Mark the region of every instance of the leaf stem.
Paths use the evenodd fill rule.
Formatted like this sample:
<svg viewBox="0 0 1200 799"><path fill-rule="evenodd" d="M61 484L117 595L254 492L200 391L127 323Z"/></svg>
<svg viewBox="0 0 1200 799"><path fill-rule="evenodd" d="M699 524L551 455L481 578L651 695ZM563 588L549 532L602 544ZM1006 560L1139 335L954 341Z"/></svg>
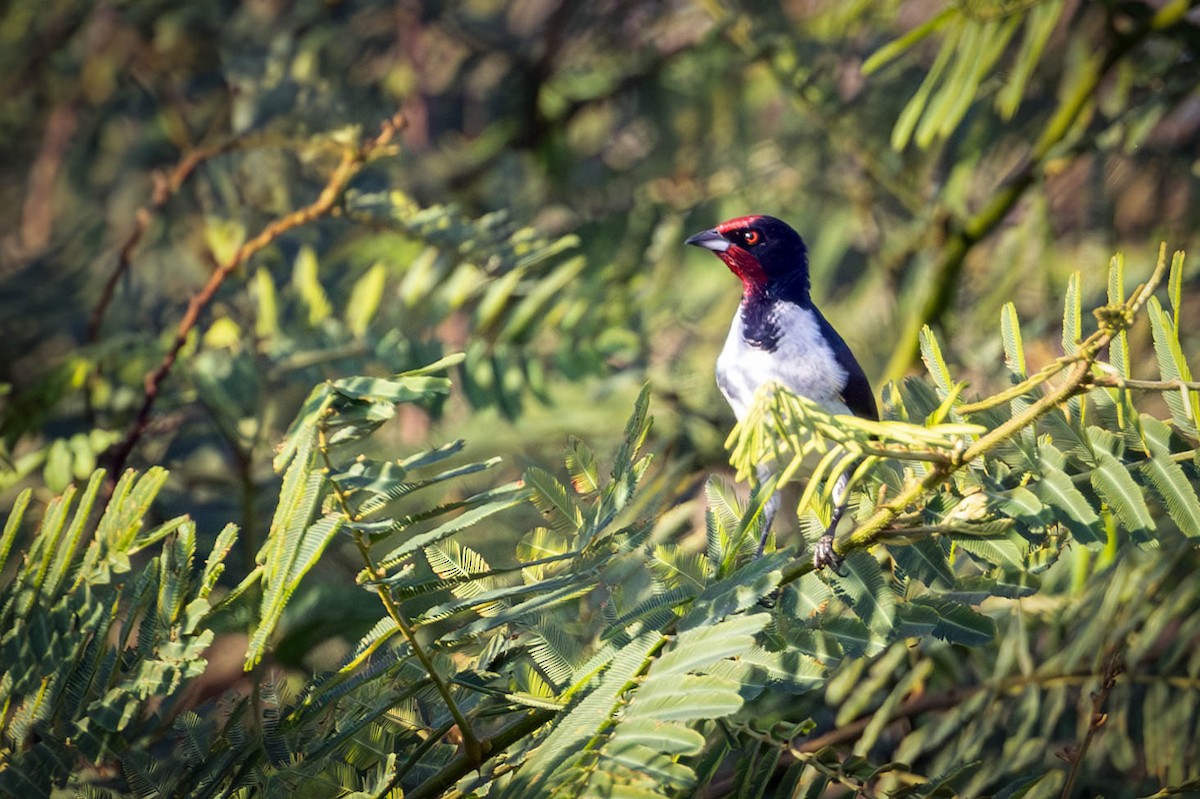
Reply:
<svg viewBox="0 0 1200 799"><path fill-rule="evenodd" d="M1200 381L1185 381L1177 379L1156 381L1150 380L1140 380L1124 378L1118 375L1106 374L1102 375L1093 375L1089 382L1092 386L1122 389L1130 389L1167 392L1178 391L1183 389L1200 391Z"/></svg>
<svg viewBox="0 0 1200 799"><path fill-rule="evenodd" d="M471 761L465 752L454 757L433 775L412 791L405 793L405 799L429 799L440 796L448 788L479 765ZM501 730L495 735L482 741L481 745L488 751L501 751L523 739L552 720L557 715L557 711L545 710L535 710Z"/></svg>
<svg viewBox="0 0 1200 799"><path fill-rule="evenodd" d="M435 688L444 701L462 736L464 751L473 767L481 764L487 751L475 734L471 724L455 700L448 685L436 668L429 654L419 642L414 630L391 594L390 588L386 584L378 583L373 587L389 616L395 623L407 640L413 652L430 678ZM371 579L378 580L386 576L378 566L363 532L355 529L354 541L361 554ZM326 427L323 419L317 426L318 448L325 466L327 477L335 471L330 455ZM344 516L349 520L354 519L347 497L339 485L334 481L330 480Z"/></svg>
<svg viewBox="0 0 1200 799"><path fill-rule="evenodd" d="M1056 685L1082 685L1104 676L1089 672L1071 672L1060 674L1044 675L1040 674L1020 675L1004 679L996 682L957 687L940 694L918 693L895 709L890 715L888 723L929 713L947 710L958 705L982 692L991 692L998 697L1017 692L1031 685L1044 689ZM827 747L856 740L870 724L878 710L859 717L828 732L799 742L790 742L789 751L793 756L809 755ZM1120 681L1130 683L1152 683L1150 679L1131 677Z"/></svg>

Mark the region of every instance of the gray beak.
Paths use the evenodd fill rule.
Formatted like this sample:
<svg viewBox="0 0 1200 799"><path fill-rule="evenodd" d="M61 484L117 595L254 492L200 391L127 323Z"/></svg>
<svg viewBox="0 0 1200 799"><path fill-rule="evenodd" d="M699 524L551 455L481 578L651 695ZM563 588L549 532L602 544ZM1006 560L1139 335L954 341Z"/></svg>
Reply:
<svg viewBox="0 0 1200 799"><path fill-rule="evenodd" d="M693 235L684 241L684 243L708 249L715 252L723 252L729 249L730 242L714 229L708 229Z"/></svg>

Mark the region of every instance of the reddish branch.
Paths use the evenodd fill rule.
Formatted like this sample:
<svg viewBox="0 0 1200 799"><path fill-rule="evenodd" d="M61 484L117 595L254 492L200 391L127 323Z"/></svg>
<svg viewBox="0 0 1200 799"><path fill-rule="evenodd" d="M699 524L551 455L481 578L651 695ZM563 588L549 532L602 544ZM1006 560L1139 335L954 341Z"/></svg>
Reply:
<svg viewBox="0 0 1200 799"><path fill-rule="evenodd" d="M1118 653L1114 649L1107 657L1105 669L1100 688L1091 694L1092 711L1086 733L1081 744L1068 753L1066 758L1072 765L1061 795L1062 799L1069 799L1073 792L1083 760L1095 735L1106 722L1108 717L1103 709L1109 694L1115 685L1117 676L1123 669Z"/></svg>
<svg viewBox="0 0 1200 799"><path fill-rule="evenodd" d="M103 286L100 297L89 318L87 337L89 344L98 341L104 318L115 294L116 287L122 277L130 268L134 252L155 216L178 191L183 184L203 161L227 151L235 145L236 139L218 145L191 150L168 174L158 170L153 174L154 188L150 202L139 208L135 214L135 226L119 249L117 263Z"/></svg>
<svg viewBox="0 0 1200 799"><path fill-rule="evenodd" d="M106 452L105 459L111 481L121 472L131 452L146 430L162 384L170 373L189 335L197 325L199 318L228 276L286 232L309 223L330 213L349 183L372 154L391 143L403 124L403 116L399 113L383 123L379 134L357 146L346 146L342 151L341 158L318 197L310 204L268 224L259 234L243 243L224 263L220 263L200 290L191 297L171 344L158 366L145 376L143 402L125 437ZM126 248L131 252L149 221L148 213L144 223L140 215L137 227ZM206 156L203 151L197 151L197 157L185 173L178 168L175 173L184 177ZM169 198L169 186L163 190ZM156 189L155 202L160 197Z"/></svg>

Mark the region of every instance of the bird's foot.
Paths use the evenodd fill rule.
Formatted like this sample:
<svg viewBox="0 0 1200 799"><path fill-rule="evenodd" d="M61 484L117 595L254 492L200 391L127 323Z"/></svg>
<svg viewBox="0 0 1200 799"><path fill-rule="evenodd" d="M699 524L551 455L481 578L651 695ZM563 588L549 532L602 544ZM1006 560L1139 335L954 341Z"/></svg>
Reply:
<svg viewBox="0 0 1200 799"><path fill-rule="evenodd" d="M819 570L827 566L836 574L841 574L840 569L844 559L835 552L833 547L834 539L832 531L825 533L816 543L814 547L813 558L814 569Z"/></svg>
<svg viewBox="0 0 1200 799"><path fill-rule="evenodd" d="M782 592L780 588L777 587L768 594L760 598L757 603L761 607L770 610L774 609L778 603Z"/></svg>

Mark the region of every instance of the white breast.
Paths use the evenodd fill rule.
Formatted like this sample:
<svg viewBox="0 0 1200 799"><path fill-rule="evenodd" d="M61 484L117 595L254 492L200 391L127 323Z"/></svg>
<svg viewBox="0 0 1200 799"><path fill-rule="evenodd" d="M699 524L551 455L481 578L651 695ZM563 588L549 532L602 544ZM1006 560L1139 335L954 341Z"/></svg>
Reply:
<svg viewBox="0 0 1200 799"><path fill-rule="evenodd" d="M780 337L774 352L749 346L744 340L742 316L740 311L735 317L723 349L717 361L717 380L720 388L739 420L744 418L760 386L773 381L781 384L793 392L822 403L833 413L850 413L840 397L849 377L820 333L821 329L813 310L786 303L779 306L776 316Z"/></svg>

